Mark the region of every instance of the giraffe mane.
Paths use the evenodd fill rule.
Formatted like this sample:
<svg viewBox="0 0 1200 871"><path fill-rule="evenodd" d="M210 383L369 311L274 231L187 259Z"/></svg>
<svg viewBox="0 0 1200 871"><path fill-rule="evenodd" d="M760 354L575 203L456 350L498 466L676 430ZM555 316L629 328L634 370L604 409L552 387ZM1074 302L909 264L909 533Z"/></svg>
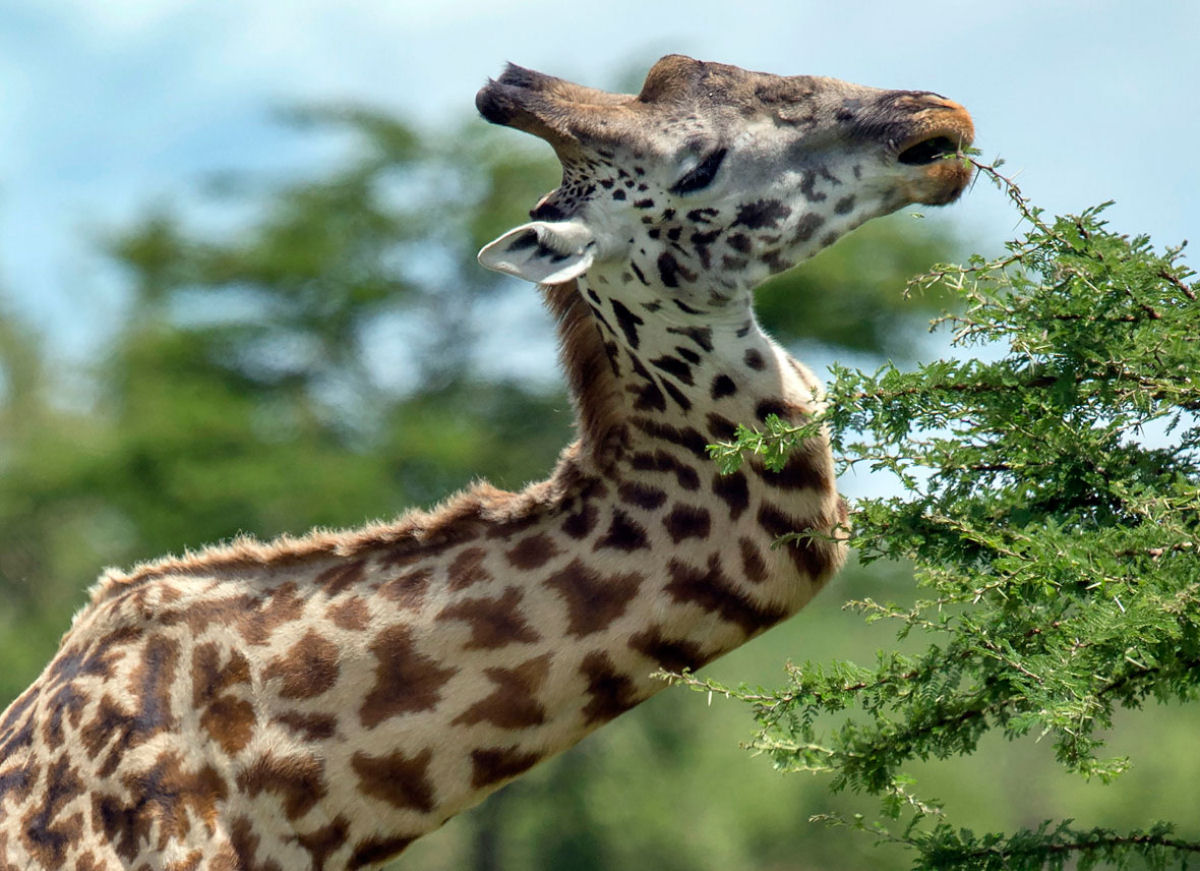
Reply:
<svg viewBox="0 0 1200 871"><path fill-rule="evenodd" d="M597 325L576 281L572 280L561 284L541 286L546 303L557 323L560 360L567 377L582 442L582 452L588 461L599 465L605 448L621 428L621 417L616 376Z"/></svg>
<svg viewBox="0 0 1200 871"><path fill-rule="evenodd" d="M398 563L412 561L477 537L506 535L532 524L545 510L552 509L579 476L573 444L565 451L553 477L516 492L504 491L482 481L452 496L431 510L411 510L391 521L380 521L351 529L316 529L302 537L285 534L265 542L245 533L225 543L139 563L128 570L109 567L90 592L93 605L144 582L167 576L210 575L307 563L325 558L355 558L379 551Z"/></svg>
<svg viewBox="0 0 1200 871"><path fill-rule="evenodd" d="M411 510L390 521L380 521L351 529L316 529L304 536L282 535L265 542L245 533L223 543L139 563L128 570L112 567L105 569L90 595L93 604L148 580L171 575L201 575L300 564L324 558L352 558L383 550L395 559L424 555L485 534L499 534L527 525L556 504L582 479L581 458L590 466L596 462L599 447L607 442L616 427L617 416L611 367L598 332L575 282L542 287L547 304L558 323L561 357L569 379L582 439L566 447L552 476L516 492L502 490L482 481L453 495L431 510Z"/></svg>

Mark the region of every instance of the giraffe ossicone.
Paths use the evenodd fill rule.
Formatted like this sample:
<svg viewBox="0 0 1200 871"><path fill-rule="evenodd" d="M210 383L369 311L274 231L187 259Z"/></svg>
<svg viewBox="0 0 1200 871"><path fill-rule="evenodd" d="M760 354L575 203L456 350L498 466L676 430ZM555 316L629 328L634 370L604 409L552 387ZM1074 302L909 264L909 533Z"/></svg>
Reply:
<svg viewBox="0 0 1200 871"><path fill-rule="evenodd" d="M782 77L671 55L653 66L639 95L610 94L513 66L478 93L477 105L486 120L535 134L552 144L563 165L563 184L536 204L531 219L481 251L482 264L538 283L558 325L563 361L580 428L549 479L512 494L481 484L432 510L359 529L260 542L248 539L102 576L45 672L0 718L0 869L335 869L375 867L507 782L659 690L651 672L700 667L800 609L842 565L844 515L827 440L814 437L776 473L755 462L725 477L706 458L706 444L731 437L736 424L809 417L822 403L819 381L758 328L750 305L754 284L810 255L864 221L911 203L942 204L958 198L971 174L962 161L941 159L972 141L972 122L963 107L928 92L876 90L816 76ZM814 533L794 545L772 549L776 537L795 530Z"/></svg>

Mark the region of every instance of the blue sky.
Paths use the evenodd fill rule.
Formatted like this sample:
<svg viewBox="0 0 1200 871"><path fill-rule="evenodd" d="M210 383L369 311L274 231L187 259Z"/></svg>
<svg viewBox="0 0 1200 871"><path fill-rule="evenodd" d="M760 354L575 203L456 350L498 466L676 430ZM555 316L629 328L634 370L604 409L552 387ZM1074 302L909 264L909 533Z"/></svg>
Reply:
<svg viewBox="0 0 1200 871"><path fill-rule="evenodd" d="M876 86L933 89L969 107L986 157L1003 155L1028 195L1050 210L1076 210L1108 198L1117 200L1109 219L1124 232L1150 232L1160 246L1200 235L1200 99L1196 37L1200 32L1200 4L1188 2L1041 2L909 4L892 2L664 2L617 0L600 3L480 0L237 0L0 0L0 301L21 314L58 351L85 349L121 318L121 279L96 253L95 237L157 202L192 202L205 177L229 169L283 174L314 168L336 158L336 144L317 141L272 122L271 109L293 103L346 99L377 104L432 126L469 115L476 88L508 60L594 85L607 86L671 51L783 74L820 73ZM1015 222L995 191L982 185L938 218L962 224L985 248L1006 238Z"/></svg>

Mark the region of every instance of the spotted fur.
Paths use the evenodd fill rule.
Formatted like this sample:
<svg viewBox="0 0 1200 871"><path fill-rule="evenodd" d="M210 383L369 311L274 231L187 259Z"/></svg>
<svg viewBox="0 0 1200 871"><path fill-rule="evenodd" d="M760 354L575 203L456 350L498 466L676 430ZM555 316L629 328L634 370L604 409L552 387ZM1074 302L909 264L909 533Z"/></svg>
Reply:
<svg viewBox="0 0 1200 871"><path fill-rule="evenodd" d="M821 406L818 381L757 328L749 290L869 218L910 202L944 203L959 195L968 177L958 164L898 160L913 143L971 139L970 119L958 105L926 92L879 91L813 77L782 78L674 56L657 63L638 96L609 94L515 67L480 91L478 106L487 120L524 129L551 142L564 164L563 184L533 209L533 221L484 250L484 263L538 280L557 326L580 433L548 480L512 494L482 484L428 513L412 512L391 523L261 543L249 539L104 575L42 676L0 716L0 869L342 869L376 867L449 818L660 689L652 671L700 667L800 609L844 560L838 527L844 519L827 442L814 438L778 473L752 462L733 475L719 476L706 457L706 445L771 414L799 422ZM814 535L788 547L772 548L774 538L798 530Z"/></svg>

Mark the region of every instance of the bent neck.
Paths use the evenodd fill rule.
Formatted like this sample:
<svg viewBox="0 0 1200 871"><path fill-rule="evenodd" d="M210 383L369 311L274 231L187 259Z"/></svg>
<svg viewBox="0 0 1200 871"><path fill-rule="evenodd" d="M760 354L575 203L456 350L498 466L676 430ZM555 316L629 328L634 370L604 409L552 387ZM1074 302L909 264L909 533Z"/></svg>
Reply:
<svg viewBox="0 0 1200 871"><path fill-rule="evenodd" d="M786 417L813 413L822 393L819 382L762 331L754 317L748 292L733 299L706 299L704 292L689 293L686 302L666 287L647 282L623 269L594 269L574 282L545 288L550 307L558 317L563 362L579 416L584 453L603 467L611 462L613 450L640 431L663 426L693 430L702 444L731 439L735 425L762 423L771 413Z"/></svg>

